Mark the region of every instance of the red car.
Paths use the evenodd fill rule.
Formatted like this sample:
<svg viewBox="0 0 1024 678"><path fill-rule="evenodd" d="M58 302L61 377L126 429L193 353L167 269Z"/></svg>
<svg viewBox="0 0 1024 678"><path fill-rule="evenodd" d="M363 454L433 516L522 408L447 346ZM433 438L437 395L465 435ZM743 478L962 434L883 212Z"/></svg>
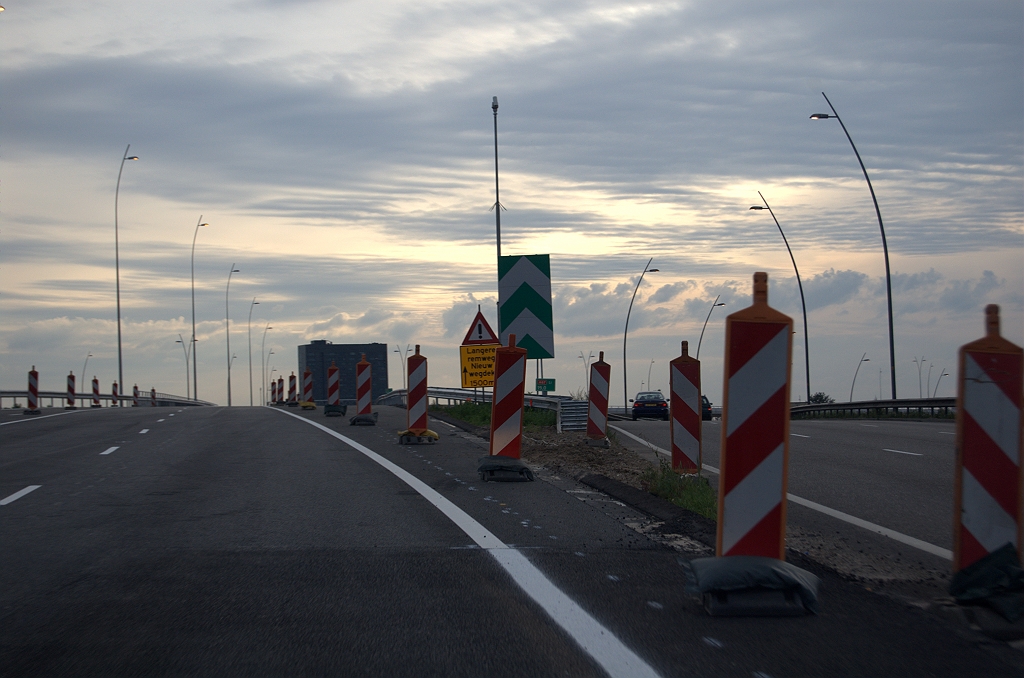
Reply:
<svg viewBox="0 0 1024 678"><path fill-rule="evenodd" d="M634 421L642 417L669 420L670 416L667 400L659 390L654 392L639 392L633 401L632 418Z"/></svg>

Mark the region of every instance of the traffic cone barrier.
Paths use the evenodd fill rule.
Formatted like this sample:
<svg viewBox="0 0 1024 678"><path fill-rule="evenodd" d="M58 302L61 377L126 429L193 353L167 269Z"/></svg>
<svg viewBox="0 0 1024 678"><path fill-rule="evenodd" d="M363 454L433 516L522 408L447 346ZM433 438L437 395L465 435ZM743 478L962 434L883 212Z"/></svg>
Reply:
<svg viewBox="0 0 1024 678"><path fill-rule="evenodd" d="M1021 454L1024 449L1021 411L1024 404L1024 350L1000 335L999 306L990 304L986 309L986 337L960 347L956 427L957 459L955 473L953 571L957 572L1009 543L1022 556L1022 475Z"/></svg>
<svg viewBox="0 0 1024 678"><path fill-rule="evenodd" d="M495 352L495 375L492 402L490 441L490 455L479 460L478 472L482 481L495 480L522 481L533 480L533 473L521 460L522 427L525 387L527 349L515 347L515 334L509 334L507 346L497 348Z"/></svg>
<svg viewBox="0 0 1024 678"><path fill-rule="evenodd" d="M114 381L112 385L112 394L111 407L120 407L120 402L118 386L118 382Z"/></svg>
<svg viewBox="0 0 1024 678"><path fill-rule="evenodd" d="M604 351L599 351L599 360L591 365L589 391L589 401L587 431L588 444L594 446L609 447L607 436L607 425L610 377L611 369L610 364L604 362Z"/></svg>
<svg viewBox="0 0 1024 678"><path fill-rule="evenodd" d="M672 423L670 430L672 467L677 473L700 474L702 462L702 411L700 369L700 361L688 355L688 342L684 340L681 344L681 355L670 362L670 415Z"/></svg>
<svg viewBox="0 0 1024 678"><path fill-rule="evenodd" d="M137 383L133 387L133 402L132 407L139 407L139 389Z"/></svg>
<svg viewBox="0 0 1024 678"><path fill-rule="evenodd" d="M356 366L356 382L357 412L355 416L350 419L350 425L375 425L378 413L372 412L372 368L364 352L360 361Z"/></svg>
<svg viewBox="0 0 1024 678"><path fill-rule="evenodd" d="M36 415L40 414L39 406L38 385L38 373L33 365L28 375L27 409L23 411L23 414L30 415Z"/></svg>
<svg viewBox="0 0 1024 678"><path fill-rule="evenodd" d="M67 403L66 410L72 410L76 409L76 392L75 388L76 384L76 380L73 372L69 372L67 379Z"/></svg>
<svg viewBox="0 0 1024 678"><path fill-rule="evenodd" d="M95 375L92 381L92 400L91 407L96 408L101 407L100 392L99 380Z"/></svg>
<svg viewBox="0 0 1024 678"><path fill-rule="evenodd" d="M340 388L339 369L333 359L328 369L327 378L327 403L324 408L324 412L326 416L340 416L344 415L347 408L340 404Z"/></svg>
<svg viewBox="0 0 1024 678"><path fill-rule="evenodd" d="M278 405L285 405L285 400L284 381L283 377L279 377L277 381L277 387Z"/></svg>
<svg viewBox="0 0 1024 678"><path fill-rule="evenodd" d="M276 380L271 380L270 385L270 403L275 406L277 402L277 384Z"/></svg>
<svg viewBox="0 0 1024 678"><path fill-rule="evenodd" d="M303 388L302 399L299 405L305 410L315 410L316 408L313 396L313 374L310 368L307 366L304 371L303 376Z"/></svg>
<svg viewBox="0 0 1024 678"><path fill-rule="evenodd" d="M789 406L793 319L768 306L768 273L754 273L754 304L730 315L726 319L725 373L717 536L717 556L745 555L785 559L786 487L789 441Z"/></svg>
<svg viewBox="0 0 1024 678"><path fill-rule="evenodd" d="M157 397L155 388L151 388L151 407L156 407L157 405Z"/></svg>
<svg viewBox="0 0 1024 678"><path fill-rule="evenodd" d="M297 396L297 378L294 372L292 372L289 377L288 403L287 403L288 407L295 407L298 405Z"/></svg>
<svg viewBox="0 0 1024 678"><path fill-rule="evenodd" d="M414 355L410 356L407 361L408 386L407 397L407 429L399 433L399 444L416 444L425 443L432 444L439 439L439 435L428 428L428 369L426 357L420 354L420 345L416 345Z"/></svg>

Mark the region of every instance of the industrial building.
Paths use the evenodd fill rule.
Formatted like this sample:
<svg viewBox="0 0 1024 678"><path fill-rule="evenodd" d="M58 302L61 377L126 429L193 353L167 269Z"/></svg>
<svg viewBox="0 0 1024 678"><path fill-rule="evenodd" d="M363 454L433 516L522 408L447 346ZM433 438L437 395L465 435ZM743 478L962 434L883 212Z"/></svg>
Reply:
<svg viewBox="0 0 1024 678"><path fill-rule="evenodd" d="M335 344L326 340L314 340L310 344L298 346L299 384L306 366L313 372L313 398L319 405L327 402L327 371L333 360L339 370L339 381L340 397L343 402L350 400L354 403L356 396L356 366L364 353L372 368L372 394L374 399L390 390L388 386L387 344L380 343L358 344Z"/></svg>

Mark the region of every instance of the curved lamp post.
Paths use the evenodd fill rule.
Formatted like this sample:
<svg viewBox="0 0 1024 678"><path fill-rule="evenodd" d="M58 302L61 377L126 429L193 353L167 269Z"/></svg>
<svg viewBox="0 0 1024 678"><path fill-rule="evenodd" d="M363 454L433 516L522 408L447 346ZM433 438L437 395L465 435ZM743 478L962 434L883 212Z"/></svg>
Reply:
<svg viewBox="0 0 1024 678"><path fill-rule="evenodd" d="M699 354L703 336L707 325L714 308L727 305L724 303L719 303L718 301L721 295L718 295L709 310L709 312L704 324L699 340L697 349L695 359L699 359Z"/></svg>
<svg viewBox="0 0 1024 678"><path fill-rule="evenodd" d="M926 358L923 355L919 360L915 355L913 362L917 365L919 373L919 398L923 398L922 383L922 373L923 363Z"/></svg>
<svg viewBox="0 0 1024 678"><path fill-rule="evenodd" d="M816 120L834 118L838 121L851 144L869 188L873 202L880 230L883 247L886 277L890 363L891 397L896 400L896 379L894 341L892 299L890 265L886 238L882 219L874 190L864 164L849 133L828 97L823 91L822 94L832 111L832 115L821 113L811 115L809 119Z"/></svg>
<svg viewBox="0 0 1024 678"><path fill-rule="evenodd" d="M194 272L194 256L196 240L199 228L203 226L207 226L210 224L202 222L202 215L199 216L194 234L191 253L191 285L192 307L192 327L191 348L193 368L193 377L192 381L193 391L193 400L198 400L197 389L197 360L196 339L195 316Z"/></svg>
<svg viewBox="0 0 1024 678"><path fill-rule="evenodd" d="M87 351L87 355L83 366L82 375L83 385L83 389L85 388L86 368L88 363L88 359L94 355Z"/></svg>
<svg viewBox="0 0 1024 678"><path fill-rule="evenodd" d="M229 311L229 292L231 276L235 272L240 272L233 263L228 275L226 289L226 314L225 318L226 326L227 367L227 394L228 406L230 407L232 403L231 394L231 367L233 359L230 349L230 334Z"/></svg>
<svg viewBox="0 0 1024 678"><path fill-rule="evenodd" d="M936 386L932 394L932 398L936 397L937 391L939 387L939 382L940 384L942 376L950 376L948 372L945 372L945 369L943 368L942 372L939 376L937 381Z"/></svg>
<svg viewBox="0 0 1024 678"><path fill-rule="evenodd" d="M120 295L119 266L119 249L118 216L119 185L123 171L124 163L128 160L135 161L139 159L137 156L129 156L128 151L130 148L130 143L126 148L120 166L115 192L115 255L116 289L117 322L118 334L118 350L119 384L124 385L123 373L122 352L121 312ZM118 398L117 406L121 405L120 398Z"/></svg>
<svg viewBox="0 0 1024 678"><path fill-rule="evenodd" d="M189 357L190 351L185 348L187 343L191 348L191 343L185 341L179 332L179 339L175 342L182 344L185 362L186 388L186 399L190 390L189 377Z"/></svg>
<svg viewBox="0 0 1024 678"><path fill-rule="evenodd" d="M253 406L252 368L251 341L251 317L254 306L260 304L258 303L255 296L250 306L250 310L248 318L248 328L247 332L248 336L249 370L250 403L250 406Z"/></svg>
<svg viewBox="0 0 1024 678"><path fill-rule="evenodd" d="M269 322L266 325L261 341L260 361L261 363L261 402L265 404L266 400L266 396L265 396L267 384L266 377L266 363L270 356L264 358L265 344L265 339L267 331L272 328Z"/></svg>
<svg viewBox="0 0 1024 678"><path fill-rule="evenodd" d="M585 367L585 373L584 390L587 391L589 386L589 380L590 372L589 368L590 362L594 356L593 352L589 350L589 356L585 358L581 350L580 352L579 357L584 363Z"/></svg>
<svg viewBox="0 0 1024 678"><path fill-rule="evenodd" d="M851 386L850 397L849 401L853 403L853 395L854 387L858 372L860 367L862 363L870 361L871 360L866 358L866 351L862 356L861 360L858 363L857 368L855 372Z"/></svg>
<svg viewBox="0 0 1024 678"><path fill-rule="evenodd" d="M811 391L809 375L809 340L806 307L802 283L795 259L786 237L773 211L760 191L758 191L759 195L764 203L763 207L759 205L751 206L749 210L762 210L767 209L773 218L782 236L793 265L797 280L801 299L805 341L805 374L806 380L807 402L810 402L811 395Z"/></svg>
<svg viewBox="0 0 1024 678"><path fill-rule="evenodd" d="M648 390L653 390L651 384L651 371L656 360L652 359L649 368L647 383L647 386Z"/></svg>
<svg viewBox="0 0 1024 678"><path fill-rule="evenodd" d="M273 369L269 374L270 380L264 384L265 388L265 400L269 395L270 390L269 386L274 383L273 376ZM275 354L272 348L267 355L266 362L266 366L269 367L269 363L271 356Z"/></svg>
<svg viewBox="0 0 1024 678"><path fill-rule="evenodd" d="M637 283L633 293L627 314L624 331L623 352L624 393L624 412L628 410L628 393L626 349L627 343L628 323L633 303L640 284L647 272L659 272L658 268L648 268L653 260L653 256L647 263Z"/></svg>

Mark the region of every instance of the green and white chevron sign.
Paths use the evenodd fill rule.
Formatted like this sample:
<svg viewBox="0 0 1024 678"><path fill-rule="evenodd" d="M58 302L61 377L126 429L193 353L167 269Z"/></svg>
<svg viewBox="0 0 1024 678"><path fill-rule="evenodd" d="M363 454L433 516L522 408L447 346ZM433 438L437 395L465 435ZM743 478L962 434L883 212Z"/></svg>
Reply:
<svg viewBox="0 0 1024 678"><path fill-rule="evenodd" d="M498 265L499 309L499 332L502 345L507 345L509 334L515 334L517 346L527 349L527 359L554 358L554 346L552 308L550 262L549 255L544 255L508 256L499 257Z"/></svg>

